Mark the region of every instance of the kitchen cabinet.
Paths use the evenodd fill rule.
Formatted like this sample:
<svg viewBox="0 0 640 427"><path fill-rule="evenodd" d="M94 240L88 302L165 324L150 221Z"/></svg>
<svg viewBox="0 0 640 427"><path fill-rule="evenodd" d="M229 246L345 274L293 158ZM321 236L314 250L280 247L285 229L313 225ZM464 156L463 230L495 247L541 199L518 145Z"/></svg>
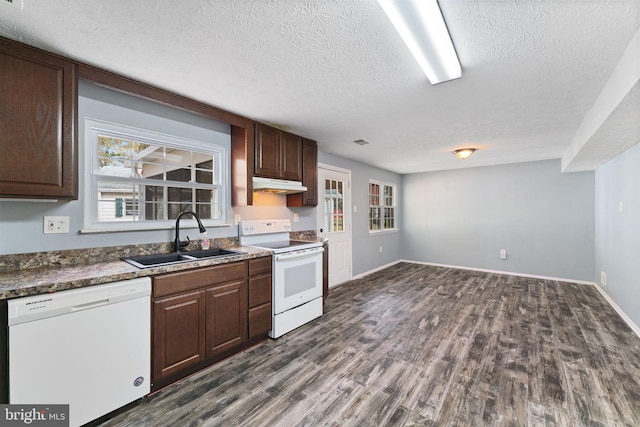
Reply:
<svg viewBox="0 0 640 427"><path fill-rule="evenodd" d="M287 206L292 207L317 206L318 202L318 159L317 145L316 141L303 138L302 143L302 184L308 188L306 192L287 195Z"/></svg>
<svg viewBox="0 0 640 427"><path fill-rule="evenodd" d="M153 278L152 361L152 390L156 390L178 379L196 371L240 349L247 341L247 262L243 261L160 275Z"/></svg>
<svg viewBox="0 0 640 427"><path fill-rule="evenodd" d="M232 183L232 206L249 206L253 204L253 187L252 180L253 176L300 181L308 188L307 192L287 195L287 207L317 206L318 200L317 188L318 184L317 169L317 142L282 131L260 123L254 123L253 126L232 126L231 131Z"/></svg>
<svg viewBox="0 0 640 427"><path fill-rule="evenodd" d="M242 280L223 285L216 286L206 290L206 357L211 358L239 347L247 338L247 290L244 278Z"/></svg>
<svg viewBox="0 0 640 427"><path fill-rule="evenodd" d="M248 315L248 329L249 340L266 334L272 328L272 257L266 257L255 259L249 261L249 283L248 304L249 308Z"/></svg>
<svg viewBox="0 0 640 427"><path fill-rule="evenodd" d="M256 123L255 128L255 162L254 175L263 177L298 181L302 181L302 141L301 137L282 131L260 123Z"/></svg>
<svg viewBox="0 0 640 427"><path fill-rule="evenodd" d="M0 37L0 197L22 198L78 199L77 179L77 95L76 64L70 60Z"/></svg>

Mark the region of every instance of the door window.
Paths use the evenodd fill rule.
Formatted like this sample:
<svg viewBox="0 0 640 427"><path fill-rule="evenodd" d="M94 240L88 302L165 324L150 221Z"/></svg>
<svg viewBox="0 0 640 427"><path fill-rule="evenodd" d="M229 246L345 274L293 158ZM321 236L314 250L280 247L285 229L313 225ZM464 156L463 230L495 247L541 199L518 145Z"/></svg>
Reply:
<svg viewBox="0 0 640 427"><path fill-rule="evenodd" d="M327 179L325 181L324 204L324 226L325 232L344 232L344 182L339 180Z"/></svg>

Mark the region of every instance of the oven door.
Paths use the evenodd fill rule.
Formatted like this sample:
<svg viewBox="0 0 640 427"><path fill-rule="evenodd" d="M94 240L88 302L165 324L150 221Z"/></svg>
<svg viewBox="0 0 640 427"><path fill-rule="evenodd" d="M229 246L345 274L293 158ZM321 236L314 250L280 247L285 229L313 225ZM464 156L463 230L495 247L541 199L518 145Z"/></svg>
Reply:
<svg viewBox="0 0 640 427"><path fill-rule="evenodd" d="M306 249L277 254L273 255L273 314L278 314L322 296L322 247Z"/></svg>

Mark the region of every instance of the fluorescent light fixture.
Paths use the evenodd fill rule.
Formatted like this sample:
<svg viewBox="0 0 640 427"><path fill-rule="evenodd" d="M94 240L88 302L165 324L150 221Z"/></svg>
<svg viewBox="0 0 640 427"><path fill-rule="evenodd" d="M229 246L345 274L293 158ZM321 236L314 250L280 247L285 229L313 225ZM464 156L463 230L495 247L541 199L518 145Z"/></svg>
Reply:
<svg viewBox="0 0 640 427"><path fill-rule="evenodd" d="M378 2L391 21L411 52L430 81L432 85L461 77L461 67L456 53L438 4L437 0L378 0Z"/></svg>
<svg viewBox="0 0 640 427"><path fill-rule="evenodd" d="M476 150L475 148L463 148L452 151L453 155L459 159L465 159L471 156Z"/></svg>

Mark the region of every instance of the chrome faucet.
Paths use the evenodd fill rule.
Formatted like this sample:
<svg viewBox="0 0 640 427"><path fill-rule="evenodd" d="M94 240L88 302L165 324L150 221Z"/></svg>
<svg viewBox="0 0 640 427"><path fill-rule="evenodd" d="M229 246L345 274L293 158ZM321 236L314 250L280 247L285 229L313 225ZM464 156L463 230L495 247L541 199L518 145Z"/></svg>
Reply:
<svg viewBox="0 0 640 427"><path fill-rule="evenodd" d="M177 216L175 229L175 233L174 248L175 252L179 252L184 247L188 245L188 242L182 243L179 238L179 224L180 220L184 215L191 214L197 221L200 233L206 232L206 228L203 225L201 221L194 211L183 211Z"/></svg>

